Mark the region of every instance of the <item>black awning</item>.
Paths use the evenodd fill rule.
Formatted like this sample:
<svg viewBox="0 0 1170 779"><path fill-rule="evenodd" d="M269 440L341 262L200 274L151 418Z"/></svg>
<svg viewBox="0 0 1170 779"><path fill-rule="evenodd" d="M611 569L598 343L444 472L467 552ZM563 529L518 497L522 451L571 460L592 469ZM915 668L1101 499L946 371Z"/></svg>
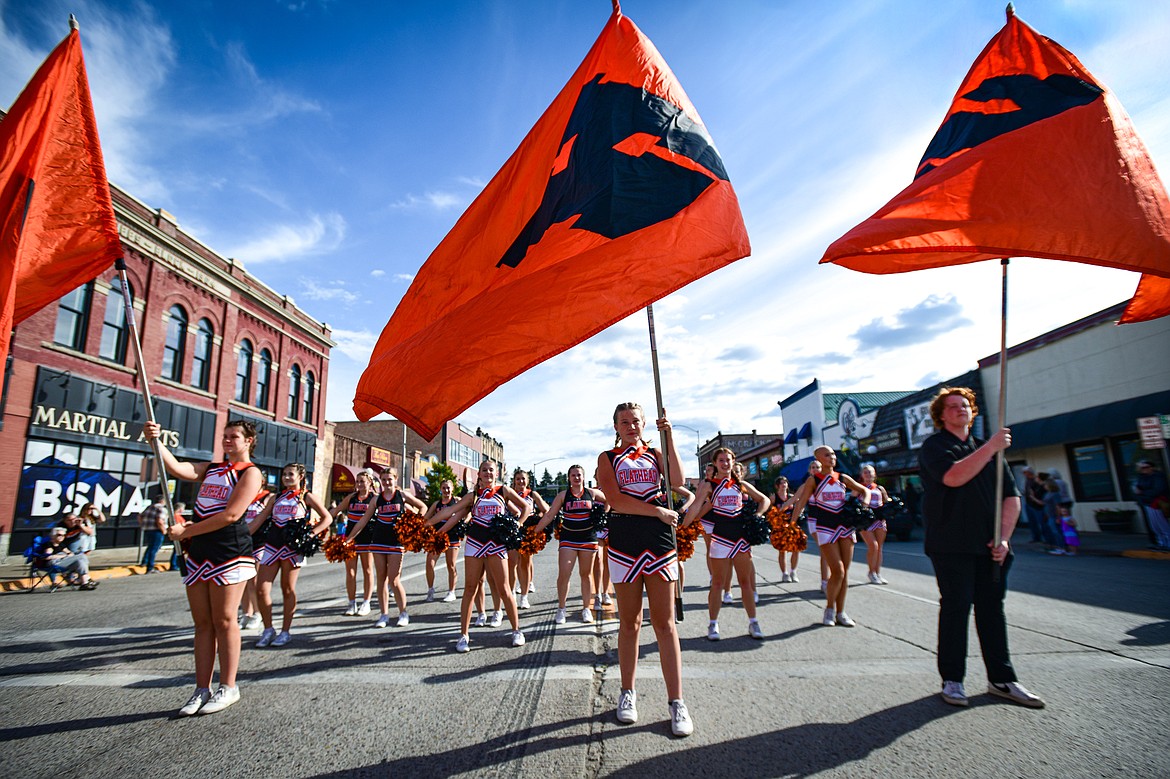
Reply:
<svg viewBox="0 0 1170 779"><path fill-rule="evenodd" d="M1073 442L1137 432L1137 418L1170 412L1170 390L1038 419L1008 424L1011 430L1013 450Z"/></svg>

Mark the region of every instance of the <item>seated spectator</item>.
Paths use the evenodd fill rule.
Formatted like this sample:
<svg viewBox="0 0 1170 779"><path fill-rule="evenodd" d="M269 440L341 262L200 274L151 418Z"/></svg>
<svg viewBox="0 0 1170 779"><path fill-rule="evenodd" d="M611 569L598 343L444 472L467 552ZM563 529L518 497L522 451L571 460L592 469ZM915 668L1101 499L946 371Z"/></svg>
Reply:
<svg viewBox="0 0 1170 779"><path fill-rule="evenodd" d="M89 591L96 588L98 583L89 577L89 561L85 554L74 553L69 548L66 541L66 529L59 525L52 528L48 539L41 542L34 552L34 557L39 567L49 571L49 577L54 590L57 586L54 575L62 572L68 578L75 577L80 589Z"/></svg>

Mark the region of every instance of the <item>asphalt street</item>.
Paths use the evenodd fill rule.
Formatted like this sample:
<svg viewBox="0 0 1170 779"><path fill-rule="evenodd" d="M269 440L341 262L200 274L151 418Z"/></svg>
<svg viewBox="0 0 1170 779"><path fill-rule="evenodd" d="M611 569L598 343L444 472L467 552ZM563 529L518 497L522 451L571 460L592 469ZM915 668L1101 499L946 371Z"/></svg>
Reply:
<svg viewBox="0 0 1170 779"><path fill-rule="evenodd" d="M704 563L691 560L683 624L684 692L696 725L693 737L672 738L652 630L644 628L638 680L640 722L629 727L617 724L616 621L581 623L579 597L566 625L555 625L555 550L537 555L537 590L521 619L528 644L513 650L505 627L472 629L472 652L455 654L458 603L424 603L423 555L407 555L404 572L412 620L409 627L374 629L374 618L343 617L342 568L315 557L301 573L299 612L288 647L252 648L257 633L245 634L238 705L215 715L173 719L193 688L190 620L178 575L133 576L105 582L97 591L0 595L0 777L332 777L355 776L660 777L1170 777L1170 562L1114 557L1055 558L1023 548L1009 577L1009 633L1019 679L1049 703L1043 711L1025 709L989 696L973 628L965 710L940 702L934 652L938 593L920 542L888 544L884 586L865 584L864 548L859 545L847 607L857 628L822 627L816 554L802 555L799 584L781 584L776 555L770 547L756 547L764 642L750 639L739 598L721 614L723 641L708 642Z"/></svg>

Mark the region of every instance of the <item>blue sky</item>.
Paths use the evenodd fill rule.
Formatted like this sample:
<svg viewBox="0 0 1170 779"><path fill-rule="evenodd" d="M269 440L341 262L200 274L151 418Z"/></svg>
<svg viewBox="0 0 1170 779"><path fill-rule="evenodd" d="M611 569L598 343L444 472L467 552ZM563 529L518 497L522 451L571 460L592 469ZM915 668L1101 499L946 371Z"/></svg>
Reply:
<svg viewBox="0 0 1170 779"><path fill-rule="evenodd" d="M244 262L251 272L334 329L327 418L352 419L352 391L381 330L421 264L533 125L583 57L610 15L610 0L396 2L221 0L0 0L0 104L8 106L77 14L110 180L146 203L173 213L183 228L217 252ZM909 390L961 373L998 348L999 268L994 263L881 277L816 264L826 246L905 187L970 63L1005 20L1002 0L942 3L911 0L823 3L703 0L625 0L623 10L656 44L698 110L718 146L743 208L754 254L672 295L655 306L665 404L679 431L684 453L721 430L782 431L776 402L818 376L831 392ZM562 470L611 444L610 413L620 400L654 404L644 315L637 315L505 385L458 417L504 441L509 464ZM1015 5L1021 19L1068 48L1120 99L1163 172L1170 164L1170 3L1026 0ZM1011 264L1009 342L1021 341L1130 297L1136 274L1023 258ZM466 334L469 351L490 336L490 315L480 331Z"/></svg>

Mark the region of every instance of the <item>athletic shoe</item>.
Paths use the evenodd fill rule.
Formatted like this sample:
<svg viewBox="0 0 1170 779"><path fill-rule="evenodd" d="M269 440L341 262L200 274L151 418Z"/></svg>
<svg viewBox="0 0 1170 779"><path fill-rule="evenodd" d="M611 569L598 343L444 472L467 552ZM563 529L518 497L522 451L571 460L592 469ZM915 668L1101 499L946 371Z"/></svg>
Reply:
<svg viewBox="0 0 1170 779"><path fill-rule="evenodd" d="M594 597L595 608L600 609L603 604L603 597L599 594Z"/></svg>
<svg viewBox="0 0 1170 779"><path fill-rule="evenodd" d="M871 584L878 585L882 583L880 576L877 573L871 572L868 575L868 582Z"/></svg>
<svg viewBox="0 0 1170 779"><path fill-rule="evenodd" d="M877 583L881 585L888 585L888 581L878 573L877 576Z"/></svg>
<svg viewBox="0 0 1170 779"><path fill-rule="evenodd" d="M759 595L758 590L754 591L753 592L753 603L758 605L759 601Z"/></svg>
<svg viewBox="0 0 1170 779"><path fill-rule="evenodd" d="M486 626L487 622L486 623L487 618L485 613L479 613L475 621L474 626L477 627L482 627Z"/></svg>
<svg viewBox="0 0 1170 779"><path fill-rule="evenodd" d="M522 647L526 642L525 636L521 630L514 630L512 633L512 647Z"/></svg>
<svg viewBox="0 0 1170 779"><path fill-rule="evenodd" d="M276 635L274 628L269 627L264 629L255 645L258 648L266 648L271 645Z"/></svg>
<svg viewBox="0 0 1170 779"><path fill-rule="evenodd" d="M255 630L261 628L262 624L262 617L258 614L254 614L249 617L246 617L240 628L244 630Z"/></svg>
<svg viewBox="0 0 1170 779"><path fill-rule="evenodd" d="M517 580L513 586L513 594L521 594L521 588L520 584Z"/></svg>
<svg viewBox="0 0 1170 779"><path fill-rule="evenodd" d="M761 640L765 637L757 620L749 620L748 627L748 633L751 638L758 640Z"/></svg>
<svg viewBox="0 0 1170 779"><path fill-rule="evenodd" d="M670 702L671 720L671 728L672 732L675 736L684 737L692 734L694 727L685 703L682 699L677 699Z"/></svg>
<svg viewBox="0 0 1170 779"><path fill-rule="evenodd" d="M497 610L493 612L489 623L491 627L497 627L501 626L503 618L502 610Z"/></svg>
<svg viewBox="0 0 1170 779"><path fill-rule="evenodd" d="M962 682L944 681L940 695L943 701L949 704L956 706L965 707L969 705L969 701L966 694Z"/></svg>
<svg viewBox="0 0 1170 779"><path fill-rule="evenodd" d="M845 627L855 627L856 623L844 612L841 612L836 615L836 624Z"/></svg>
<svg viewBox="0 0 1170 779"><path fill-rule="evenodd" d="M435 599L435 591L433 587L429 587L428 590L425 601L428 602L433 602Z"/></svg>
<svg viewBox="0 0 1170 779"><path fill-rule="evenodd" d="M220 686L203 707L197 712L201 715L217 713L239 701L240 697L238 687L230 687Z"/></svg>
<svg viewBox="0 0 1170 779"><path fill-rule="evenodd" d="M617 709L616 716L619 723L626 724L632 724L636 722L638 717L636 706L636 692L631 689L623 689L620 694Z"/></svg>
<svg viewBox="0 0 1170 779"><path fill-rule="evenodd" d="M524 609L530 609L530 604L528 596L525 594L520 597L519 602L519 608Z"/></svg>
<svg viewBox="0 0 1170 779"><path fill-rule="evenodd" d="M832 626L836 625L836 618L835 610L831 608L825 608L823 618L822 625L827 626Z"/></svg>
<svg viewBox="0 0 1170 779"><path fill-rule="evenodd" d="M469 651L469 636L466 634L462 634L457 641L455 648L455 652L465 653Z"/></svg>
<svg viewBox="0 0 1170 779"><path fill-rule="evenodd" d="M1044 708L1045 704L1043 700L1015 681L1002 684L991 683L988 689L989 694L1004 698L1023 706L1037 709Z"/></svg>
<svg viewBox="0 0 1170 779"><path fill-rule="evenodd" d="M382 614L374 624L374 628L384 628L388 626L390 619L389 614Z"/></svg>
<svg viewBox="0 0 1170 779"><path fill-rule="evenodd" d="M789 573L783 571L782 576L781 583L789 583L790 581L790 577Z"/></svg>
<svg viewBox="0 0 1170 779"><path fill-rule="evenodd" d="M1048 551L1048 554L1053 555L1057 555L1057 556L1066 554L1064 550L1059 548L1055 548Z"/></svg>
<svg viewBox="0 0 1170 779"><path fill-rule="evenodd" d="M291 634L287 631L281 631L272 642L272 646L278 647L288 644L291 640Z"/></svg>
<svg viewBox="0 0 1170 779"><path fill-rule="evenodd" d="M820 590L822 593L826 592L828 581L823 579L822 578L820 586Z"/></svg>
<svg viewBox="0 0 1170 779"><path fill-rule="evenodd" d="M77 589L80 591L90 591L96 589L100 582L93 579L91 579L86 582L78 585Z"/></svg>
<svg viewBox="0 0 1170 779"><path fill-rule="evenodd" d="M607 593L602 596L602 605L611 605L612 603L611 596Z"/></svg>
<svg viewBox="0 0 1170 779"><path fill-rule="evenodd" d="M192 716L198 712L208 701L211 697L211 691L207 688L198 688L186 704L178 710L177 716L182 717Z"/></svg>
<svg viewBox="0 0 1170 779"><path fill-rule="evenodd" d="M530 581L527 592L530 593L534 593L536 590L534 582Z"/></svg>
<svg viewBox="0 0 1170 779"><path fill-rule="evenodd" d="M557 608L555 615L555 624L564 624L566 621L566 608Z"/></svg>
<svg viewBox="0 0 1170 779"><path fill-rule="evenodd" d="M449 590L445 596L442 600L443 602L448 603L454 602L456 599L456 595L454 590Z"/></svg>
<svg viewBox="0 0 1170 779"><path fill-rule="evenodd" d="M719 627L717 621L712 620L709 623L707 634L708 641L716 641L720 640L720 636Z"/></svg>
<svg viewBox="0 0 1170 779"><path fill-rule="evenodd" d="M358 602L354 600L350 601L347 609L343 615L346 616L356 616L358 607Z"/></svg>
<svg viewBox="0 0 1170 779"><path fill-rule="evenodd" d="M594 618L593 614L591 610L586 608L581 611L581 618L582 622L587 623L594 623Z"/></svg>
<svg viewBox="0 0 1170 779"><path fill-rule="evenodd" d="M359 605L356 614L358 616L368 616L371 612L371 602L368 600L363 600Z"/></svg>
<svg viewBox="0 0 1170 779"><path fill-rule="evenodd" d="M722 596L722 603L726 605L728 604L732 604L733 600L732 596L730 592L724 592Z"/></svg>
<svg viewBox="0 0 1170 779"><path fill-rule="evenodd" d="M789 579L791 583L798 583L799 581L796 571L792 571L789 576L791 578Z"/></svg>
<svg viewBox="0 0 1170 779"><path fill-rule="evenodd" d="M410 625L410 618L408 613L404 611L400 613L397 619L396 627L404 627Z"/></svg>

